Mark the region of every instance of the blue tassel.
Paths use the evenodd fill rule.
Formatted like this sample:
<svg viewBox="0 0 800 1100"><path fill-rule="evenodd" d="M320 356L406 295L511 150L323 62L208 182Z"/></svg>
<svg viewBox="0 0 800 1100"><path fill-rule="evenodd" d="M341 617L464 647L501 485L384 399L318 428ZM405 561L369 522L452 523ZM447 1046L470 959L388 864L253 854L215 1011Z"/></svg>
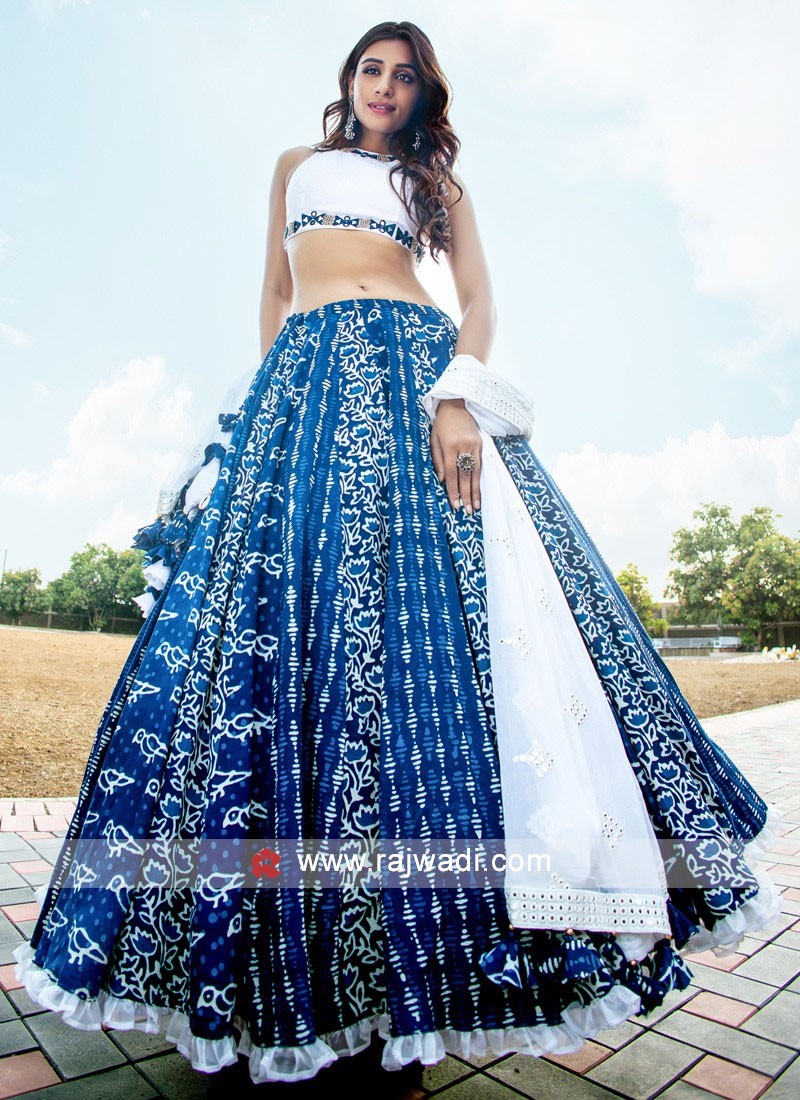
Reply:
<svg viewBox="0 0 800 1100"><path fill-rule="evenodd" d="M133 540L132 546L136 549L145 551L150 550L155 546L165 525L161 519L157 519L156 521L139 529L136 533Z"/></svg>
<svg viewBox="0 0 800 1100"><path fill-rule="evenodd" d="M604 963L596 949L590 944L583 943L577 936L571 935L563 946L564 956L563 977L570 981L584 979L604 968Z"/></svg>
<svg viewBox="0 0 800 1100"><path fill-rule="evenodd" d="M478 961L491 982L500 986L509 985L521 990L531 984L535 984L525 953L514 932L511 928L506 936L493 948L483 954Z"/></svg>
<svg viewBox="0 0 800 1100"><path fill-rule="evenodd" d="M671 931L675 941L676 946L681 947L699 930L697 925L694 923L673 903L672 899L668 897L667 902L667 908Z"/></svg>

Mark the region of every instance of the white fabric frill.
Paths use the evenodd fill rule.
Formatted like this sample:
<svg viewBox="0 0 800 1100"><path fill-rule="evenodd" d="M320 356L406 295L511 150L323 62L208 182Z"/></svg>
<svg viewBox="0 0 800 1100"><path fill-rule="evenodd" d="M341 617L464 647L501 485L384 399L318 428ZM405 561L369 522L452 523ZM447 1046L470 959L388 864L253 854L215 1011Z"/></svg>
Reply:
<svg viewBox="0 0 800 1100"><path fill-rule="evenodd" d="M711 930L701 928L679 949L682 956L710 950L719 957L726 957L735 953L745 935L750 932L767 927L782 913L781 895L769 874L756 866L765 854L773 849L778 839L778 829L785 815L777 806L769 804L765 824L757 836L745 844L743 854L745 862L755 878L759 888L757 894L731 913L717 921Z"/></svg>
<svg viewBox="0 0 800 1100"><path fill-rule="evenodd" d="M573 1053L600 1031L614 1027L640 1012L641 997L624 985L616 985L607 995L585 1007L574 1003L562 1011L563 1023L467 1031L448 1029L402 1036L390 1036L388 1014L378 1014L350 1026L318 1037L311 1043L293 1047L263 1047L253 1043L244 1019L234 1015L232 1026L241 1033L238 1042L234 1035L212 1040L193 1035L187 1013L117 997L102 989L96 998L86 999L61 988L51 975L33 962L33 950L27 941L14 949L16 976L36 1004L61 1014L65 1023L80 1030L98 1030L104 1027L158 1034L166 1024L164 1036L199 1072L215 1073L236 1062L240 1053L248 1058L250 1076L255 1084L277 1081L291 1082L309 1079L341 1057L355 1055L369 1046L374 1029L385 1042L381 1063L385 1070L398 1070L416 1060L433 1066L451 1053L463 1057L517 1053L536 1056ZM756 862L774 846L783 814L777 807L770 806L764 828L745 846L744 855L760 886L758 894L716 924L711 932L702 929L678 950L682 956L710 949L722 956L733 953L746 933L768 926L781 912L780 896L768 875L756 868ZM35 889L37 904L42 905L49 886L49 882Z"/></svg>
<svg viewBox="0 0 800 1100"><path fill-rule="evenodd" d="M374 1029L385 1042L381 1060L384 1070L396 1071L418 1059L423 1065L435 1065L451 1052L462 1057L519 1053L535 1056L573 1053L600 1030L615 1027L640 1010L640 996L623 986L615 986L607 995L587 1006L572 1005L562 1011L563 1023L466 1031L448 1029L402 1036L390 1036L388 1014L378 1014L347 1027L318 1037L311 1043L293 1047L262 1047L253 1043L244 1020L234 1015L233 1026L242 1033L238 1041L233 1035L211 1040L192 1035L188 1016L183 1012L116 997L101 989L96 998L86 999L62 989L49 974L33 962L33 951L28 941L14 949L17 977L33 1000L43 1007L59 1013L66 1024L81 1030L99 1030L104 1027L158 1034L166 1022L164 1037L201 1073L214 1073L236 1063L239 1053L248 1057L250 1077L255 1084L277 1081L289 1082L309 1079L339 1058L355 1055L369 1046Z"/></svg>

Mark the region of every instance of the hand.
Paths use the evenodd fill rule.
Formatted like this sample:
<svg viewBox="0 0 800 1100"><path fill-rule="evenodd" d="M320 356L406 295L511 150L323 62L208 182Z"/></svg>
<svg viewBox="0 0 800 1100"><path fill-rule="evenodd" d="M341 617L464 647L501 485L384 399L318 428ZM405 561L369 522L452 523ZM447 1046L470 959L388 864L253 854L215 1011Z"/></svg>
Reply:
<svg viewBox="0 0 800 1100"><path fill-rule="evenodd" d="M463 399L443 399L439 404L431 430L430 441L433 464L439 481L445 483L451 505L455 511L462 500L468 514L480 507L481 437L476 421L466 409ZM456 465L457 456L462 451L471 452L475 459L475 467L470 471L460 470Z"/></svg>

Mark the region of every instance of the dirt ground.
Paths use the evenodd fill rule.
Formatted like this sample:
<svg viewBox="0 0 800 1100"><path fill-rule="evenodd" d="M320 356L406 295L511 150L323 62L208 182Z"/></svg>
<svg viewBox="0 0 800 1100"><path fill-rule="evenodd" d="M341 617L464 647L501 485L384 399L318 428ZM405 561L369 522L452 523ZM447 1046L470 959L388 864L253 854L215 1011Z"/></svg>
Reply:
<svg viewBox="0 0 800 1100"><path fill-rule="evenodd" d="M0 798L76 796L102 712L132 645L132 637L26 629L0 628ZM755 654L745 657L671 658L667 665L699 719L800 698L800 661L782 662Z"/></svg>

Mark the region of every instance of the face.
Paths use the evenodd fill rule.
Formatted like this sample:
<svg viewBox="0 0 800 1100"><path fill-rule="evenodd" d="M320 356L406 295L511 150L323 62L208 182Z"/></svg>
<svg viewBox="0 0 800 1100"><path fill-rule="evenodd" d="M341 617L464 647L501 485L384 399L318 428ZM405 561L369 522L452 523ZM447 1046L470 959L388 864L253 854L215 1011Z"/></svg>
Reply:
<svg viewBox="0 0 800 1100"><path fill-rule="evenodd" d="M373 42L363 53L349 82L349 90L353 97L354 112L365 133L373 131L379 142L389 134L403 129L409 122L420 95L422 85L409 44L403 38Z"/></svg>

